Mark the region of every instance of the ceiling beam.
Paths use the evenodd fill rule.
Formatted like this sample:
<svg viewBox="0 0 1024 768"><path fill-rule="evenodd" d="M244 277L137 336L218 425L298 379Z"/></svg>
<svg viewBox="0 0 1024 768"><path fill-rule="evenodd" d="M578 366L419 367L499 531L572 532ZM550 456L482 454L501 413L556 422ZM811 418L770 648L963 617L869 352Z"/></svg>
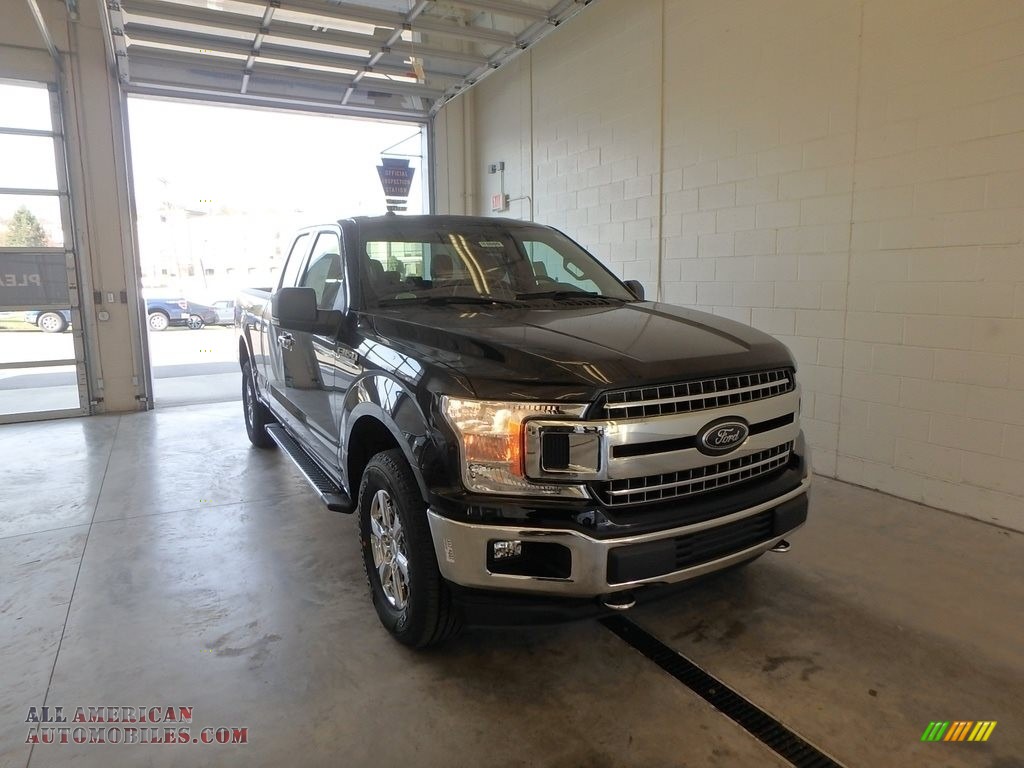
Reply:
<svg viewBox="0 0 1024 768"><path fill-rule="evenodd" d="M391 29L400 28L405 23L406 14L382 10L352 4L331 2L327 4L313 0L281 0L281 9L309 14L319 18L353 21ZM481 27L457 25L437 19L419 18L416 24L416 31L427 32L502 46L508 46L514 43L515 37L508 33ZM249 4L260 4L265 0L237 0ZM432 4L435 0L428 0L427 5Z"/></svg>
<svg viewBox="0 0 1024 768"><path fill-rule="evenodd" d="M229 30L253 35L258 33L260 18L256 16L183 5L155 0L122 0L123 10L132 16L209 27L213 30ZM332 29L314 32L310 26L276 19L272 23L269 36L299 41L326 44L375 51L380 47L380 38L362 34ZM391 46L391 53L398 55L438 58L455 62L469 63L478 66L488 61L487 57L483 55L400 41Z"/></svg>
<svg viewBox="0 0 1024 768"><path fill-rule="evenodd" d="M222 76L237 76L240 81L244 72L242 59L220 58L203 54L132 45L130 52L134 69L147 65L165 70L159 77L150 76L148 80L169 83L175 82L167 79L173 75L185 82L184 71L195 77L201 77L204 70ZM353 84L353 77L340 74L297 68L290 65L261 60L255 63L251 74L258 76L264 74L292 79L296 84L319 88L334 92L340 101L342 90ZM441 91L423 85L374 78L356 84L356 90L364 93L372 91L403 96L410 96L433 99L441 95Z"/></svg>
<svg viewBox="0 0 1024 768"><path fill-rule="evenodd" d="M434 35L440 35L477 42L485 43L502 47L507 47L513 45L515 41L515 36L509 33L470 25L464 26L439 20L421 18L415 25L417 32L428 32Z"/></svg>
<svg viewBox="0 0 1024 768"><path fill-rule="evenodd" d="M250 50L249 43L243 39L181 31L174 31L164 27L134 23L126 25L126 33L134 45L140 43L152 43L185 47L246 56ZM365 57L286 45L263 42L259 50L259 57L286 61L297 66L304 64L358 70L366 66L369 60ZM386 64L376 64L371 71L376 73L406 77L409 73L409 67ZM461 79L463 75L426 70L432 78L453 81Z"/></svg>
<svg viewBox="0 0 1024 768"><path fill-rule="evenodd" d="M377 64L381 59L401 37L402 32L424 11L430 0L419 0L403 18L401 25L395 27L380 50L371 57L362 71L356 74L351 85L347 89L342 100L343 105L348 103L354 92L355 87L371 68Z"/></svg>
<svg viewBox="0 0 1024 768"><path fill-rule="evenodd" d="M337 101L296 98L285 95L257 94L241 94L236 90L229 90L210 87L198 87L179 84L172 85L153 82L142 82L128 85L125 89L129 94L167 99L197 101L280 110L298 111L369 119L421 124L426 121L425 113L418 111L355 105L341 106Z"/></svg>
<svg viewBox="0 0 1024 768"><path fill-rule="evenodd" d="M519 18L534 21L545 21L548 17L548 11L544 8L531 5L513 0L447 0L453 5L483 11L515 18Z"/></svg>
<svg viewBox="0 0 1024 768"><path fill-rule="evenodd" d="M247 89L251 71L261 47L276 9L280 4L279 0L266 0L266 6L260 24L260 28L254 37L249 55L246 61L244 74L240 90L243 94Z"/></svg>

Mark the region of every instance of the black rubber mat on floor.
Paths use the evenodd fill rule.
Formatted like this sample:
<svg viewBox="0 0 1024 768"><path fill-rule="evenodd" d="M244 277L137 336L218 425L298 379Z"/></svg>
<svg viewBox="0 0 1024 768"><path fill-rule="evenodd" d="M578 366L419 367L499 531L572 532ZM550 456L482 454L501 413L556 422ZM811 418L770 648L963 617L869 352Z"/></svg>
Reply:
<svg viewBox="0 0 1024 768"><path fill-rule="evenodd" d="M782 757L798 768L843 768L842 764L815 747L728 686L701 669L677 651L668 646L630 620L620 616L612 616L600 620L603 625L635 649L685 685Z"/></svg>

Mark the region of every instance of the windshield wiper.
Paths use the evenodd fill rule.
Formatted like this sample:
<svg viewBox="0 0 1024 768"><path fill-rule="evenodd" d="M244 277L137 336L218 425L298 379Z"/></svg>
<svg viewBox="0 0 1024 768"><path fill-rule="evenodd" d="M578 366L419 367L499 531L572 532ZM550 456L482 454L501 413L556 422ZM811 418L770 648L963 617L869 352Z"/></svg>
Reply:
<svg viewBox="0 0 1024 768"><path fill-rule="evenodd" d="M440 306L459 303L468 304L499 305L516 306L517 302L493 297L481 296L455 295L451 296L421 296L405 299L395 298L378 300L378 306L421 305L433 305Z"/></svg>
<svg viewBox="0 0 1024 768"><path fill-rule="evenodd" d="M627 301L626 299L610 296L588 291L560 289L556 290L522 293L517 294L515 298L518 300L541 299L551 299L580 298L580 297L605 299L617 301Z"/></svg>

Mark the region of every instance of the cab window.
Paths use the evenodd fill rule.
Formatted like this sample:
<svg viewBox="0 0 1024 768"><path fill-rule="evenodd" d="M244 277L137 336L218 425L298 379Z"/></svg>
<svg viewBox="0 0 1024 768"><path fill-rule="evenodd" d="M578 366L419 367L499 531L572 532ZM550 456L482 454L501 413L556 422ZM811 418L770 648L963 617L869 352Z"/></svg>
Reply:
<svg viewBox="0 0 1024 768"><path fill-rule="evenodd" d="M281 280L280 287L292 287L296 286L303 262L305 253L308 246L309 237L309 233L303 233L298 236L294 242L290 251Z"/></svg>
<svg viewBox="0 0 1024 768"><path fill-rule="evenodd" d="M342 287L342 276L339 235L335 232L326 231L318 233L306 269L299 286L313 288L316 294L318 307L322 309L333 309Z"/></svg>

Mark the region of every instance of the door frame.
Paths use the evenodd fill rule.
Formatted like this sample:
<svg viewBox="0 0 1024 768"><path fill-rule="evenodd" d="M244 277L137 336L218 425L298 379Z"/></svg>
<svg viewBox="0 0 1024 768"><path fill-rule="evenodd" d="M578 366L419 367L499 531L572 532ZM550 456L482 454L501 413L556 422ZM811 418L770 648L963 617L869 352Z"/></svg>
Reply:
<svg viewBox="0 0 1024 768"><path fill-rule="evenodd" d="M12 78L7 82L46 87L48 93L51 118L50 130L0 127L0 135L18 135L50 138L53 144L57 189L32 189L0 187L0 194L16 194L58 198L64 245L56 247L1 247L0 254L24 255L63 254L66 260L68 293L68 304L3 307L4 311L55 310L70 309L73 346L73 357L38 361L0 363L0 370L65 366L74 366L79 403L78 407L0 414L0 424L16 423L88 415L92 412L91 378L86 349L87 334L81 309L81 295L80 276L88 271L82 268L71 201L68 156L68 138L64 128L63 111L59 76L56 82Z"/></svg>

